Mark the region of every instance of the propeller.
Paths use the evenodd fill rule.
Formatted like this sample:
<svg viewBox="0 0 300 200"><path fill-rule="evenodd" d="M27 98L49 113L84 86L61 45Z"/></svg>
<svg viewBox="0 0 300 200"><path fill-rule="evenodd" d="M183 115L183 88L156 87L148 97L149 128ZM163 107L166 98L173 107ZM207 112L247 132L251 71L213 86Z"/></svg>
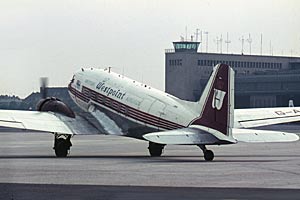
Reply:
<svg viewBox="0 0 300 200"><path fill-rule="evenodd" d="M58 98L56 97L48 97L48 78L46 77L41 77L40 80L40 93L42 98L41 98L37 104L36 109L38 111L46 112L50 111L55 113L59 113L72 118L75 118L75 114L72 109L71 109L63 102Z"/></svg>
<svg viewBox="0 0 300 200"><path fill-rule="evenodd" d="M42 99L46 99L48 94L47 93L48 82L48 78L46 77L41 77L40 80L40 91L42 98Z"/></svg>

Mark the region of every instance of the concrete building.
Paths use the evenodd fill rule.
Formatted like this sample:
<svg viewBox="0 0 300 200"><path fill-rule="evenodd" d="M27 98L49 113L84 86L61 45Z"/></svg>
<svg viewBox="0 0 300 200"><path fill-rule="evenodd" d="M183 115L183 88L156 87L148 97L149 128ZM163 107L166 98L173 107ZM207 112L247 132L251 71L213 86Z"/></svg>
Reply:
<svg viewBox="0 0 300 200"><path fill-rule="evenodd" d="M300 105L300 57L267 56L255 55L222 54L212 53L198 53L199 42L180 41L182 42L173 42L174 48L165 52L165 91L182 99L193 101L198 100L212 70L213 66L219 63L225 63L233 67L236 73L235 90L235 108L258 107L287 106L290 99L293 99L295 105Z"/></svg>

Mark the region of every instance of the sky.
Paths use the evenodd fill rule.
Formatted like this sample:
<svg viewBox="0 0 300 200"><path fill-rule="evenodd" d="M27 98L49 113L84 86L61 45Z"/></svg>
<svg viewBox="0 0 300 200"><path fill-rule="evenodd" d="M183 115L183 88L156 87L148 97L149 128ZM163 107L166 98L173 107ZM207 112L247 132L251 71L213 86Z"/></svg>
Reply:
<svg viewBox="0 0 300 200"><path fill-rule="evenodd" d="M228 32L229 38L229 53L242 53L242 38L244 38L244 54L249 54L250 45L247 40L251 34L251 54L260 54L260 37L263 36L263 54L270 55L300 56L300 1L294 0L187 0L93 0L86 1L80 0L0 0L0 94L16 95L23 98L35 91L39 91L39 77L49 77L49 86L67 86L74 72L82 67L105 68L110 66L115 71L164 91L165 63L165 49L171 49L173 41L179 41L181 36L189 38L199 29L203 33L208 31L208 52L215 52L220 51L220 43L217 50L217 38L223 37L222 52L227 53L225 41ZM203 34L203 46L201 50L205 51L207 35Z"/></svg>

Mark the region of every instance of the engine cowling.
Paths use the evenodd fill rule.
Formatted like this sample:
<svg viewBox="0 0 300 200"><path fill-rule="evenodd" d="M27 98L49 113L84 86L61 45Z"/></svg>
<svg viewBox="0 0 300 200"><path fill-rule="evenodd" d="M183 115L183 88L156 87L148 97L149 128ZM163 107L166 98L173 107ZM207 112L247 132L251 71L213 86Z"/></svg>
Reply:
<svg viewBox="0 0 300 200"><path fill-rule="evenodd" d="M47 97L47 98L40 100L37 105L37 110L39 111L46 112L50 111L55 113L59 113L72 118L75 118L75 113L63 102L59 99L55 97Z"/></svg>

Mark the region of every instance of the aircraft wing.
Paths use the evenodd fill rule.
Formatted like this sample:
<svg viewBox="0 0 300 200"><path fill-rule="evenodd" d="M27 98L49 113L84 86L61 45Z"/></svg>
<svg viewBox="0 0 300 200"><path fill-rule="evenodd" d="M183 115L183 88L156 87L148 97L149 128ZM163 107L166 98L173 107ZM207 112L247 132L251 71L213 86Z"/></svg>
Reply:
<svg viewBox="0 0 300 200"><path fill-rule="evenodd" d="M15 128L25 130L31 130L35 131L48 132L73 135L74 134L99 134L99 130L89 123L83 118L77 115L76 118L71 118L57 113L49 112L30 111L12 110L0 110L0 126L3 127Z"/></svg>
<svg viewBox="0 0 300 200"><path fill-rule="evenodd" d="M234 127L237 128L249 128L277 124L293 122L300 121L300 108L298 107L286 107L282 108L264 108L242 109L235 109L234 113L235 121Z"/></svg>
<svg viewBox="0 0 300 200"><path fill-rule="evenodd" d="M181 144L190 145L194 144L198 145L202 144L205 145L225 143L230 144L230 143L243 142L255 143L262 142L288 142L295 141L299 140L299 136L295 134L291 133L280 132L274 131L256 130L252 129L232 129L232 133L233 137L236 141L232 140L221 139L217 136L208 132L202 131L196 128L187 127L189 128L178 129L169 131L156 132L147 134L143 136L146 140L156 143L163 144Z"/></svg>

